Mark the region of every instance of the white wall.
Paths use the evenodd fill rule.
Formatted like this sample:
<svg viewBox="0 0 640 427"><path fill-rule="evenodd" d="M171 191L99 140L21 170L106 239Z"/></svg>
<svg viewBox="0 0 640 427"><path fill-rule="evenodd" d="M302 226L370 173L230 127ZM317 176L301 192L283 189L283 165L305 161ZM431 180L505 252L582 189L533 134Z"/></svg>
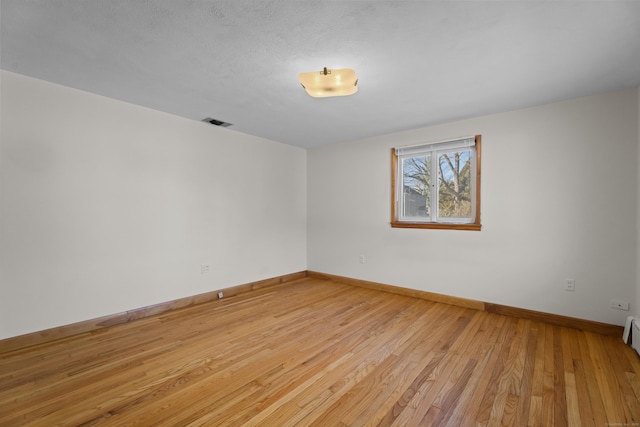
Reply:
<svg viewBox="0 0 640 427"><path fill-rule="evenodd" d="M636 299L635 310L631 310L632 314L635 314L636 316L640 316L640 87L637 88L638 100L638 113L637 124L638 152L639 156L638 159L638 206L638 214L637 218L638 222L637 227L638 238L637 255L636 265L637 269L636 281L637 285L636 290Z"/></svg>
<svg viewBox="0 0 640 427"><path fill-rule="evenodd" d="M0 163L0 339L92 318L306 269L306 154L304 150L113 100L2 71ZM200 263L212 263L212 272L201 276Z"/></svg>
<svg viewBox="0 0 640 427"><path fill-rule="evenodd" d="M247 282L307 269L621 325L628 313L609 309L610 298L626 300L640 308L640 173L640 88L457 122L306 151L11 73L0 71L0 339L106 315ZM390 147L479 133L483 135L482 232L390 229ZM573 294L562 289L565 278L576 278L577 288ZM200 263L212 263L209 275L200 275ZM358 264L359 254L366 255L366 264Z"/></svg>
<svg viewBox="0 0 640 427"><path fill-rule="evenodd" d="M638 167L638 88L446 124L310 150L308 157L308 268L312 270L400 286L621 325L629 313L610 309L610 299L614 298L640 304L636 295ZM482 232L390 228L390 147L482 134ZM565 278L576 279L576 292L568 292L563 289ZM366 264L358 264L359 254L366 255Z"/></svg>

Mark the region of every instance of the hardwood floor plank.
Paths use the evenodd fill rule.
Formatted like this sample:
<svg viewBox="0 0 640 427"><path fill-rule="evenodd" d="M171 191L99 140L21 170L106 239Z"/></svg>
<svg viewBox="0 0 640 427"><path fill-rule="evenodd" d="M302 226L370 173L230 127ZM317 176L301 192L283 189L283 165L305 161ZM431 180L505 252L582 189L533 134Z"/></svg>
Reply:
<svg viewBox="0 0 640 427"><path fill-rule="evenodd" d="M565 372L564 378L566 389L567 415L567 425L571 427L573 426L578 427L582 425L580 414L578 400L578 394L576 384L575 375L570 372Z"/></svg>
<svg viewBox="0 0 640 427"><path fill-rule="evenodd" d="M470 346L469 352L476 350L472 357L473 361L477 358L478 362L467 384L462 392L457 405L453 410L446 422L446 426L451 427L456 427L462 425L467 424L472 420L476 420L485 391L490 379L492 370L490 367L494 366L499 353L494 345L498 340L498 336L502 332L506 318L501 316L495 317L493 315L484 317L483 323L477 336L477 341Z"/></svg>
<svg viewBox="0 0 640 427"><path fill-rule="evenodd" d="M554 336L554 327L549 325L546 329L545 340L545 348L546 350L543 356L544 360L542 407L543 406L542 412L543 416L542 421L542 426L554 426L556 417L555 416L556 407L555 406L555 398L556 393L555 388L555 359Z"/></svg>
<svg viewBox="0 0 640 427"><path fill-rule="evenodd" d="M426 414L430 409L438 395L453 372L459 359L460 342L456 340L468 323L474 331L478 327L466 317L459 317L451 326L455 328L451 333L441 337L436 347L438 350L434 357L411 385L412 389L415 390L414 395L400 415L393 423L393 425L419 425Z"/></svg>
<svg viewBox="0 0 640 427"><path fill-rule="evenodd" d="M580 356L577 337L577 331L563 327L561 331L562 337L562 349L563 361L566 389L567 411L567 420L569 426L582 426L585 418L585 425L592 425L592 419L590 407L586 408L581 404L578 388L578 383L586 388L586 385L577 378L584 373L578 367L576 362L579 360Z"/></svg>
<svg viewBox="0 0 640 427"><path fill-rule="evenodd" d="M503 334L499 337L494 350L496 353L495 363L491 365L490 377L486 386L483 392L482 402L477 415L476 420L478 425L487 426L491 419L491 415L495 402L501 376L505 369L505 365L512 339L516 333L516 321L508 321L503 329Z"/></svg>
<svg viewBox="0 0 640 427"><path fill-rule="evenodd" d="M607 418L604 407L603 398L601 393L606 391L599 388L595 375L595 370L590 349L587 340L587 333L579 333L578 338L581 355L581 368L585 373L585 377L587 386L586 393L583 393L584 398L589 401L592 412L595 426L600 426L608 424Z"/></svg>
<svg viewBox="0 0 640 427"><path fill-rule="evenodd" d="M553 379L554 391L553 395L554 399L554 425L561 426L568 424L567 409L567 390L565 382L565 375L561 328L557 326L553 326L553 363L554 367L553 372Z"/></svg>
<svg viewBox="0 0 640 427"><path fill-rule="evenodd" d="M393 326L394 322L389 322L389 317L383 314L378 316L378 320L368 322L366 329L369 331L363 334L363 327L359 327L358 341L351 343L342 342L338 343L341 352L349 351L359 355L364 351L368 351L368 339L387 337L387 339L394 337L395 331L389 326ZM332 382L339 382L338 374L348 375L349 372L358 372L358 367L343 365L333 370L332 375L327 375L314 383L314 387L310 388L305 385L311 391L316 392L318 388L322 389L321 383L325 383L329 388ZM284 402L288 402L296 396L290 394L289 388L283 390L283 396L276 393L270 398L270 402L264 402L265 406L274 400L279 399L281 405ZM364 369L368 370L382 359L384 359L389 353L385 351L381 352L377 352L373 359L369 358L364 365ZM304 402L309 399L313 399L313 396L306 396L304 387L298 390L298 406L306 406ZM265 423L271 423L276 422L272 419L266 419ZM277 412L272 416L278 418L282 416ZM300 416L300 412L297 408L297 415ZM265 413L260 416L265 418ZM399 313L395 313L396 318ZM286 400L282 401L286 396Z"/></svg>
<svg viewBox="0 0 640 427"><path fill-rule="evenodd" d="M505 361L505 366L498 384L496 396L492 408L488 425L490 426L503 425L515 425L516 404L514 407L514 400L517 404L519 392L521 385L522 375L526 353L526 348L528 341L525 332L530 325L530 321L518 321L515 334L511 340L509 352Z"/></svg>
<svg viewBox="0 0 640 427"><path fill-rule="evenodd" d="M534 363L534 370L530 398L531 401L527 426L543 426L543 404L544 382L544 353L549 350L546 347L546 335L547 325L540 323L539 326L536 347L536 351Z"/></svg>
<svg viewBox="0 0 640 427"><path fill-rule="evenodd" d="M594 374L601 394L608 423L613 424L628 424L633 421L628 418L623 404L623 400L619 394L619 385L617 384L616 377L611 361L604 347L600 336L592 334L587 334L587 340L591 353L594 369ZM612 399L613 394L618 396Z"/></svg>
<svg viewBox="0 0 640 427"><path fill-rule="evenodd" d="M359 425L369 421L374 424L378 424L383 415L381 408L387 408L393 405L401 396L400 390L405 390L413 381L415 377L412 373L416 366L421 366L422 352L417 348L426 344L423 340L415 339L411 341L406 341L408 345L404 345L393 351L393 355L398 360L385 366L381 365L365 379L349 391L349 395L358 403L354 405L348 405L348 410L344 411L341 422L347 425ZM421 337L417 333L416 338Z"/></svg>
<svg viewBox="0 0 640 427"><path fill-rule="evenodd" d="M134 425L181 426L353 426L357 425L434 426L502 425L525 426L601 426L610 423L638 423L640 418L640 357L618 338L456 306L311 277L298 281L262 288L216 301L190 306L58 340L0 354L0 426L123 426Z"/></svg>
<svg viewBox="0 0 640 427"><path fill-rule="evenodd" d="M437 309L444 308L444 312L437 314L437 321L433 323L427 333L421 334L422 338L415 350L407 356L407 362L411 364L413 374L407 377L403 386L395 390L394 394L382 405L377 410L374 420L380 425L391 425L398 416L403 413L421 385L427 380L428 376L443 356L443 347L447 345L445 338L448 328L457 316L457 312L450 310L445 306L438 305Z"/></svg>
<svg viewBox="0 0 640 427"><path fill-rule="evenodd" d="M625 417L631 424L636 423L640 423L640 405L632 404L638 401L631 384L628 380L626 373L631 372L632 368L629 362L623 355L621 351L611 351L614 346L616 339L612 337L599 337L602 341L603 348L607 355L611 363L611 368L608 373L614 377L609 380L615 380L615 384L621 392L628 405L621 405L621 409L625 412Z"/></svg>
<svg viewBox="0 0 640 427"><path fill-rule="evenodd" d="M516 417L515 425L520 426L526 426L528 422L531 405L531 397L533 385L536 349L537 350L538 322L531 322L528 329L526 349L524 351L524 365L522 369L522 375L520 388L519 392L520 400Z"/></svg>
<svg viewBox="0 0 640 427"><path fill-rule="evenodd" d="M412 365L416 366L421 362L415 358L420 355L416 347L411 347L402 355L404 360L411 362L413 364L405 367L403 363L398 363L394 375L403 380L394 385L396 390L392 393L380 393L372 402L373 404L368 406L367 411L361 412L357 418L351 419L343 419L343 422L350 424L360 424L369 419L374 425L379 423L386 416L384 408L393 407L398 407L396 405L402 397L400 391L410 386L416 387L413 376L407 374L409 369ZM457 320L461 322L460 328L463 323L467 325L457 333L454 332L456 336L454 344L450 347L450 352L455 354L464 351L468 344L476 334L482 322L481 318L475 316L473 311L467 310L463 310ZM445 390L451 389L454 385L447 385L464 374L454 372L447 380L440 392L433 402L433 406L443 410L444 407L443 415L452 409L447 407L451 402L443 402L446 398ZM418 345L423 346L423 342Z"/></svg>
<svg viewBox="0 0 640 427"><path fill-rule="evenodd" d="M484 345L491 331L487 326L487 318L476 314L452 347L450 351L459 356L459 360L452 374L443 385L433 402L431 409L439 409L433 412L435 416L433 422L438 425L443 425L461 412L460 407L465 408L467 400L471 394L464 391L474 389L468 384L478 382L478 376L473 376L479 363L484 363L487 350Z"/></svg>
<svg viewBox="0 0 640 427"><path fill-rule="evenodd" d="M433 343L436 343L436 348L440 348L444 335L449 331L450 319L454 320L459 311L444 309L433 324L429 326L429 318L422 323L416 323L420 330L416 336L417 342L409 350L420 349L421 352L406 358L403 363L408 364L411 369L405 372L399 380L404 381L405 385L397 389L399 395L401 391L411 389L412 382L415 382L415 372L431 363L438 350L431 350ZM342 414L351 410L347 405L349 400L362 399L357 393L367 394L367 384L377 381L377 373L382 367L375 367L357 382L347 387L340 387L339 391L334 387L330 388L337 392L330 401L332 405L323 407L323 413L320 417L316 412L312 425L321 425L331 421L324 416L328 413L333 415ZM392 354L397 356L405 351L396 351ZM413 372L413 376L405 377L406 372ZM433 326L424 333L425 327ZM338 407L347 409L336 410ZM402 367L399 363L396 368ZM437 309L443 309L439 305ZM400 395L394 400L400 399ZM423 351L427 351L426 355Z"/></svg>
<svg viewBox="0 0 640 427"><path fill-rule="evenodd" d="M254 356L243 357L242 363L250 363L251 369L243 369L244 365L236 364L230 367L233 372L240 370L241 374L227 375L225 370L212 375L202 387L206 390L211 382L215 382L216 386L221 392L206 395L206 400L215 404L220 399L225 398L224 390L236 387L242 387L261 372L284 365L290 366L298 363L309 366L315 363L322 367L328 358L333 358L338 351L328 346L331 342L327 344L320 343L321 347L331 351L316 349L319 353L311 360L306 352L300 351L299 343L307 340L307 334L312 334L314 323L298 323L292 335L285 335L281 339L271 332L270 337L270 347L279 347L278 351L274 352L269 348L262 348L267 354L258 354ZM388 304L384 305L380 304L376 310L371 310L367 315L374 316L377 312L382 319L389 315L390 310L398 310ZM337 328L339 322L346 326L350 323L345 320L349 313L345 313L345 317L331 316L332 321ZM293 362L285 358L297 354L299 360ZM254 340L256 345L263 345L266 340ZM198 407L192 402L189 406L192 412ZM158 421L152 418L143 420L147 423L152 423ZM357 325L351 325L350 329L357 333ZM292 381L292 376L283 376L288 382ZM254 359L260 361L260 366L252 363ZM296 311L289 311L288 316L294 316ZM354 334L355 340L360 339L360 334ZM261 406L256 406L254 412L259 412ZM301 332L298 328L308 329L308 332ZM277 396L276 392L270 396L272 400ZM357 341L351 341L350 345L356 345ZM371 321L370 325L375 325L376 321ZM196 396L204 396L199 391ZM330 313L330 305L326 310ZM388 311L378 311L384 308ZM261 383L267 379L261 379ZM189 394L187 389L184 393ZM286 318L280 316L282 320ZM282 355L286 355L284 360Z"/></svg>

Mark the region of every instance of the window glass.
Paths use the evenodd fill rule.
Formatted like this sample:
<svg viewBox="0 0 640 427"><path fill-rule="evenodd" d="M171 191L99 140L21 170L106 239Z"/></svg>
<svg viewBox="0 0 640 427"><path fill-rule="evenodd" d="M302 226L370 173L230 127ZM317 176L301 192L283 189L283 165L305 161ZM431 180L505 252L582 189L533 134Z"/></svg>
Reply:
<svg viewBox="0 0 640 427"><path fill-rule="evenodd" d="M431 213L427 201L430 200L431 190L431 178L430 174L431 164L431 155L423 156L405 158L402 162L403 178L403 210L402 217L409 217L430 218Z"/></svg>
<svg viewBox="0 0 640 427"><path fill-rule="evenodd" d="M442 153L438 154L438 216L442 218L457 218L471 220L472 216L471 183L471 150Z"/></svg>
<svg viewBox="0 0 640 427"><path fill-rule="evenodd" d="M480 230L480 152L481 136L477 136L413 146L394 148L392 152L392 226L408 228L445 228L475 230Z"/></svg>

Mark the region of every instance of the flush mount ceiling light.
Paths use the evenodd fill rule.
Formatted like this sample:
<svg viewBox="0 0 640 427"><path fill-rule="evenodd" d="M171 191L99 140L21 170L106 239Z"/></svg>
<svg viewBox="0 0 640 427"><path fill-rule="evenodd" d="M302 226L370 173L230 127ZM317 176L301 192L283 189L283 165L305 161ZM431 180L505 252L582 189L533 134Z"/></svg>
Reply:
<svg viewBox="0 0 640 427"><path fill-rule="evenodd" d="M341 69L329 69L325 68L321 71L300 73L298 77L301 84L306 91L310 96L318 98L327 97L352 95L358 91L357 85L358 81L355 71L349 68Z"/></svg>

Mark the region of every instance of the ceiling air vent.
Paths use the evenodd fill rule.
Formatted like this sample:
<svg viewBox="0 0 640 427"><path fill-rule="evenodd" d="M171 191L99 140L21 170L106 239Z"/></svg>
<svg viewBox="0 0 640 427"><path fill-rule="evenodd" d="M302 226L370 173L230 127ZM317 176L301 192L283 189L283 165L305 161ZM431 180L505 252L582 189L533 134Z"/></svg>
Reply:
<svg viewBox="0 0 640 427"><path fill-rule="evenodd" d="M208 117L202 120L203 121L209 123L216 126L224 127L228 127L232 125L231 123L224 122L219 120Z"/></svg>

